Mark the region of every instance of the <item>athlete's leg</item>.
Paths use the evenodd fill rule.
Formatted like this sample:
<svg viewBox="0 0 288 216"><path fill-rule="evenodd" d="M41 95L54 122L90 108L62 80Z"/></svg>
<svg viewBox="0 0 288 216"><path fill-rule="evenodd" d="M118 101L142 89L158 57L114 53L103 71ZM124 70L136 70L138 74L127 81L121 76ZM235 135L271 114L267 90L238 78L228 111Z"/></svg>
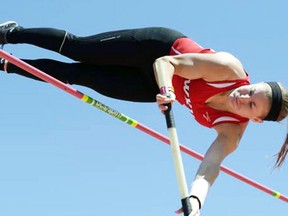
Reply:
<svg viewBox="0 0 288 216"><path fill-rule="evenodd" d="M101 65L118 65L135 66L142 63L141 55L143 47L141 47L141 44L128 34L129 30L113 31L86 37L79 37L63 30L48 28L24 28L20 26L6 33L6 38L7 42L12 44L23 43L30 44L57 52L76 61L80 61L85 63Z"/></svg>
<svg viewBox="0 0 288 216"><path fill-rule="evenodd" d="M8 31L6 35L6 41L13 44L18 43L25 43L34 45L63 54L65 56L77 61L85 63L101 65L118 65L142 67L142 66L152 62L158 57L169 54L172 45L175 40L184 36L180 33L174 30L156 27L135 29L131 29L107 32L86 37L79 37L63 30L61 30L50 28L31 28L16 27L12 31Z"/></svg>
<svg viewBox="0 0 288 216"><path fill-rule="evenodd" d="M145 73L139 72L139 69L133 67L119 66L101 66L78 63L65 63L48 59L40 59L36 60L23 60L27 63L60 80L65 83L81 85L91 88L100 93L109 97L125 100L140 102L155 102L155 96L158 92L158 88L156 82L141 75ZM7 62L5 68L8 73L14 73L31 78L42 81L33 75ZM0 70L4 69L3 64Z"/></svg>

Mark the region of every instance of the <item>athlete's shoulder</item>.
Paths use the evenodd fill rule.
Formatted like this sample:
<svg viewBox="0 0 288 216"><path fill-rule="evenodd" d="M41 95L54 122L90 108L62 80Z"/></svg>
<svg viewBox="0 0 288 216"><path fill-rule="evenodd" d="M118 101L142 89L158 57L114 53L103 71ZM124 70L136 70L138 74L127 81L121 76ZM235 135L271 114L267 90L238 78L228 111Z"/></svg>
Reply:
<svg viewBox="0 0 288 216"><path fill-rule="evenodd" d="M215 51L213 49L209 48L205 48L203 47L195 41L190 38L184 37L178 39L173 43L171 51L172 56L173 55L177 54L192 53L215 53Z"/></svg>

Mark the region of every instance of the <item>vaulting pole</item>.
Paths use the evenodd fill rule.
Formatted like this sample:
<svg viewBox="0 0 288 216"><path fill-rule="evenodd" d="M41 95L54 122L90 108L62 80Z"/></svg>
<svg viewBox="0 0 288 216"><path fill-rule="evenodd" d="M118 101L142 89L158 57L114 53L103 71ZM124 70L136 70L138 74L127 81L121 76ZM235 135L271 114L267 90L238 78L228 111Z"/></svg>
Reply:
<svg viewBox="0 0 288 216"><path fill-rule="evenodd" d="M117 111L86 95L75 89L69 85L64 83L45 73L38 69L15 57L11 55L5 51L0 49L0 58L4 58L9 62L43 80L57 87L78 98L104 112L134 127L167 144L171 144L169 138L155 131L131 118ZM224 166L221 166L220 169L227 174L254 187L285 202L288 202L288 197L283 195L279 192L269 188L255 181ZM195 151L190 149L185 146L180 144L180 150L185 153L201 161L205 157L201 154L200 154Z"/></svg>

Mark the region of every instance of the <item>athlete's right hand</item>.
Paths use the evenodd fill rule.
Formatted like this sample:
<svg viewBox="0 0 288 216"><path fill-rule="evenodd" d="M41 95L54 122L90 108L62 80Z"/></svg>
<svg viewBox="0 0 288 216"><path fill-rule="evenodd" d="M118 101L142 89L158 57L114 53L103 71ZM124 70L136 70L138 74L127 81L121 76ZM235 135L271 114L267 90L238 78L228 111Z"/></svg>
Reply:
<svg viewBox="0 0 288 216"><path fill-rule="evenodd" d="M189 215L190 216L200 216L200 211L198 208L197 210L193 210ZM183 212L182 208L178 209L180 210L175 211L176 214L182 214Z"/></svg>
<svg viewBox="0 0 288 216"><path fill-rule="evenodd" d="M200 216L199 202L196 200L198 199L190 198L190 204L192 208L192 212L190 212L189 216ZM174 212L177 214L181 214L183 213L183 209L181 208L176 211Z"/></svg>
<svg viewBox="0 0 288 216"><path fill-rule="evenodd" d="M164 115L164 110L165 112L168 108L167 104L171 103L172 104L176 99L175 93L172 91L167 92L169 93L163 94L157 94L156 96L156 100L159 108Z"/></svg>

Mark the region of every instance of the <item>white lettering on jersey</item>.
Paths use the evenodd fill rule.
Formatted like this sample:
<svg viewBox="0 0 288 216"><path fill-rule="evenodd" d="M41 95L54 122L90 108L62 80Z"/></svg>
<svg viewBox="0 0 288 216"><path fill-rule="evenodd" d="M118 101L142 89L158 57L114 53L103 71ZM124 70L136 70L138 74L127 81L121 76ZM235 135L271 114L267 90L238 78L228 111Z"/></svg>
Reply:
<svg viewBox="0 0 288 216"><path fill-rule="evenodd" d="M207 111L204 115L203 113L203 116L206 120L208 122L212 121L210 119L209 113Z"/></svg>
<svg viewBox="0 0 288 216"><path fill-rule="evenodd" d="M184 98L185 96L185 104L189 109L192 114L193 114L192 104L191 103L189 91L190 89L189 85L190 87L190 80L185 80L184 82L183 89L185 94Z"/></svg>

